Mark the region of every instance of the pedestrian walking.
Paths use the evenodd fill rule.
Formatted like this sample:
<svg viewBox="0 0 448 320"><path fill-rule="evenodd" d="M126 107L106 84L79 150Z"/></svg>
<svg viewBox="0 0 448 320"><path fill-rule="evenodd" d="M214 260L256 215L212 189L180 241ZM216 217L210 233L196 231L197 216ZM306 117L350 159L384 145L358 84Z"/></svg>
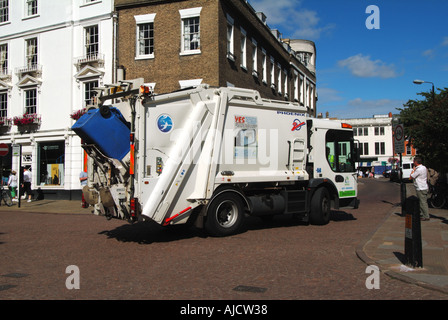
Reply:
<svg viewBox="0 0 448 320"><path fill-rule="evenodd" d="M31 186L32 180L32 176L31 172L28 168L24 168L23 177L23 181L22 186L25 194L26 193L28 195L28 199L27 202L31 202L32 192Z"/></svg>
<svg viewBox="0 0 448 320"><path fill-rule="evenodd" d="M410 177L413 181L416 191L417 196L419 200L420 212L420 216L422 221L429 221L430 219L428 211L428 204L427 200L428 188L427 168L423 164L422 158L419 156L414 156L414 167L410 175Z"/></svg>
<svg viewBox="0 0 448 320"><path fill-rule="evenodd" d="M12 201L18 201L17 194L17 180L16 171L12 170L8 180L8 188L9 188L11 193Z"/></svg>

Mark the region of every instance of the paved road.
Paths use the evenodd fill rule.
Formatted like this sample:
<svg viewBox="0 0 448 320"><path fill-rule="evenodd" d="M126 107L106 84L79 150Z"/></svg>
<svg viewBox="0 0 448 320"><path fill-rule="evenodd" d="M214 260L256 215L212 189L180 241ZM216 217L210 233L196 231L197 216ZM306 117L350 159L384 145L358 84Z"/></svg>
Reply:
<svg viewBox="0 0 448 320"><path fill-rule="evenodd" d="M289 217L278 218L268 225L257 219L248 219L246 232L225 238L206 237L201 231L181 227L165 228L148 223L130 225L125 222L86 214L60 213L0 212L0 300L27 299L114 299L137 300L141 299L184 300L220 299L279 300L338 299L342 300L447 299L445 294L405 283L380 273L380 289L367 289L365 284L367 279L366 266L355 254L356 247L366 241L367 237L375 231L399 199L399 186L386 180L362 179L360 183L361 206L359 210L332 212L332 222L326 226L308 226L293 222ZM74 264L79 270L80 288L69 290L65 284L76 285L72 277L78 273L65 269Z"/></svg>

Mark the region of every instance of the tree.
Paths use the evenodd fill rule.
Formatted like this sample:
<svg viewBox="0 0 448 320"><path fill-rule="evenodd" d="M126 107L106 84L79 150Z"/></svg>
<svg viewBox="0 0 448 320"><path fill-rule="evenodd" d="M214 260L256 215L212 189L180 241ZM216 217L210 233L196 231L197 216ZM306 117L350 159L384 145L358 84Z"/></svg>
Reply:
<svg viewBox="0 0 448 320"><path fill-rule="evenodd" d="M440 93L424 92L418 94L425 98L422 100L410 100L400 108L400 120L404 126L406 135L412 144L418 151L419 155L423 156L425 165L428 167L444 173L448 172L448 88L443 89L438 89Z"/></svg>

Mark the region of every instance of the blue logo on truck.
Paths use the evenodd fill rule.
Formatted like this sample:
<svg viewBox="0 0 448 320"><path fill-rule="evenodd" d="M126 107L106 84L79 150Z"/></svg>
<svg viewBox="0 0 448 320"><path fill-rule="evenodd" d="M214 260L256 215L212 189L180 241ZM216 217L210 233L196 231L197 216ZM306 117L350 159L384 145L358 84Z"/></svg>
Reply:
<svg viewBox="0 0 448 320"><path fill-rule="evenodd" d="M159 116L157 120L157 125L159 130L164 133L167 133L171 131L173 127L173 122L172 117L166 114L163 114Z"/></svg>

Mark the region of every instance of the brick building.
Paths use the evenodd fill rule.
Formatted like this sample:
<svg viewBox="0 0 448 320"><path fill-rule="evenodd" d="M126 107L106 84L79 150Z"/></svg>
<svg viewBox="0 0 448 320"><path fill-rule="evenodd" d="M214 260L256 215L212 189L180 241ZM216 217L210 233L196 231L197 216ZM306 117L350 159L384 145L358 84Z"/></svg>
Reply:
<svg viewBox="0 0 448 320"><path fill-rule="evenodd" d="M315 47L311 41L283 40L279 31L270 29L266 22L266 17L263 13L255 11L246 0L176 0L172 1L150 0L115 0L115 7L118 18L117 47L117 79L145 78L145 82L152 85L155 92L160 94L203 83L213 86L231 86L255 89L265 98L280 100L295 101L307 107L311 115L316 115Z"/></svg>

